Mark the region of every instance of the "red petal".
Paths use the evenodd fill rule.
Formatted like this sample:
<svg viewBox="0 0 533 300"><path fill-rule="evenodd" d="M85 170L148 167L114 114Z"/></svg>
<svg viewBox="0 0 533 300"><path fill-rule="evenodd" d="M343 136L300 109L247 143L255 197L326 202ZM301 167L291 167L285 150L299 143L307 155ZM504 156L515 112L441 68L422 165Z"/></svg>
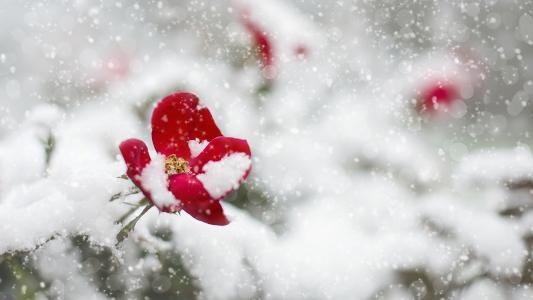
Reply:
<svg viewBox="0 0 533 300"><path fill-rule="evenodd" d="M247 141L241 139L226 137L219 137L212 140L201 153L190 161L190 166L193 173L197 174L202 173L204 165L209 162L214 162L219 161L226 156L236 153L243 153L249 157L251 157L251 152ZM231 186L214 200L220 200L224 198L234 190ZM239 185L247 178L251 170L251 165L241 176L238 182Z"/></svg>
<svg viewBox="0 0 533 300"><path fill-rule="evenodd" d="M148 165L151 160L149 154L148 149L146 145L142 140L136 139L129 139L122 142L119 146L119 148L127 166L127 175L135 184L135 185L141 189L147 198L151 201L151 197L149 193L145 191L142 187L140 180L138 179L142 172L145 166Z"/></svg>
<svg viewBox="0 0 533 300"><path fill-rule="evenodd" d="M177 175L171 176L169 180L169 188L176 198L181 201L183 209L194 218L203 222L213 225L227 225L229 222L223 211L222 207L218 201L212 199L204 188L201 182L192 174L183 173Z"/></svg>
<svg viewBox="0 0 533 300"><path fill-rule="evenodd" d="M204 165L210 161L218 161L228 155L235 153L243 153L250 157L251 157L251 151L249 146L246 140L228 137L221 136L212 140L198 156L190 160L190 164L191 170L196 174L201 172ZM248 175L247 173L245 177Z"/></svg>
<svg viewBox="0 0 533 300"><path fill-rule="evenodd" d="M244 11L242 15L242 21L244 26L248 32L252 35L253 41L258 50L260 59L261 59L262 67L268 70L274 67L274 60L271 42L268 36L265 31L260 28L258 24L254 23L249 17L248 12Z"/></svg>
<svg viewBox="0 0 533 300"><path fill-rule="evenodd" d="M190 93L182 92L178 92L165 97L158 104L154 110L152 116L152 138L154 146L157 151L166 155L175 154L186 159L190 158L190 151L188 145L189 140L199 139L200 141L209 140L222 135L215 123L212 116L207 108L199 108L199 101L197 97Z"/></svg>
<svg viewBox="0 0 533 300"><path fill-rule="evenodd" d="M122 142L119 147L122 155L124 159L127 166L127 174L137 185L138 181L136 177L140 175L145 166L151 161L149 154L148 149L145 143L138 139L129 139Z"/></svg>

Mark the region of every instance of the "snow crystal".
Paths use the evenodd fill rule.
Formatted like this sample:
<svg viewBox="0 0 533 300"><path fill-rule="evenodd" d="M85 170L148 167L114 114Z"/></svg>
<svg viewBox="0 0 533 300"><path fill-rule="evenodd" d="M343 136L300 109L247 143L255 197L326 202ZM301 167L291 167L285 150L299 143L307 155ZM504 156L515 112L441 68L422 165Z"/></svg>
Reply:
<svg viewBox="0 0 533 300"><path fill-rule="evenodd" d="M203 170L204 174L199 174L197 177L202 183L206 189L213 198L221 198L225 193L231 189L237 188L240 181L243 175L250 168L251 162L250 157L243 153L235 153L224 157L224 158L219 161L214 162L212 161L204 165Z"/></svg>
<svg viewBox="0 0 533 300"><path fill-rule="evenodd" d="M155 205L160 208L173 205L179 202L168 189L168 176L165 172L165 159L164 155L158 154L152 160L143 170L140 176L140 180L142 183L144 189L149 192Z"/></svg>
<svg viewBox="0 0 533 300"><path fill-rule="evenodd" d="M205 140L201 142L197 139L195 140L190 140L188 143L188 145L190 149L191 155L193 158L199 155L205 148L208 144L209 142L206 140Z"/></svg>

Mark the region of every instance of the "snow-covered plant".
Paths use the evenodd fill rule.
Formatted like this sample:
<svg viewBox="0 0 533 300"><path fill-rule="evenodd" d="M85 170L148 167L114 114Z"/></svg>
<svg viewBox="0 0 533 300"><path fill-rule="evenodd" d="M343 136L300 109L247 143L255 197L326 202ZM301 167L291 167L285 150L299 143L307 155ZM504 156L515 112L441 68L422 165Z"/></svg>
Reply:
<svg viewBox="0 0 533 300"><path fill-rule="evenodd" d="M0 299L533 299L533 156L531 149L533 79L533 2L508 0L440 1L206 0L202 1L20 1L4 1L0 7L0 258Z"/></svg>

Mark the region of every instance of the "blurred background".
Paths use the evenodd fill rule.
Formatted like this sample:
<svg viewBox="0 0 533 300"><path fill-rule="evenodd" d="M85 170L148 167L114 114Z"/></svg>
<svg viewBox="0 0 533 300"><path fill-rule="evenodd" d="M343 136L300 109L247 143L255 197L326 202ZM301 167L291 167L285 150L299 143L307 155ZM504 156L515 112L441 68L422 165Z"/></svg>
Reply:
<svg viewBox="0 0 533 300"><path fill-rule="evenodd" d="M258 0L150 1L0 1L0 299L533 299L533 156L531 152L533 121L533 1L503 0L465 1ZM142 196L127 194L133 183L119 178L126 170L117 146L126 138L139 137L151 145L149 117L156 102L173 91L192 91L209 108L224 135L247 139L252 149L253 170L246 183L222 202L233 222L223 228L198 222L186 214L166 214L150 209L123 244L116 246L117 235Z"/></svg>

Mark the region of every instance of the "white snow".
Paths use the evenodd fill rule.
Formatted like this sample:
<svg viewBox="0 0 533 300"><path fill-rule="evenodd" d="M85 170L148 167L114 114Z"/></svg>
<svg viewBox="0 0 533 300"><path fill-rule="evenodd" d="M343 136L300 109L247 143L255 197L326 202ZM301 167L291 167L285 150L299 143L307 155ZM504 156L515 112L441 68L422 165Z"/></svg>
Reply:
<svg viewBox="0 0 533 300"><path fill-rule="evenodd" d="M81 298L95 300L100 300L108 299L104 294L100 293L94 283L88 281L84 273L91 272L87 269L89 260L85 261L84 264L77 263L81 257L80 251L74 247L68 240L58 239L51 241L35 252L33 259L43 277L50 282L50 286L51 296L60 299L72 299Z"/></svg>
<svg viewBox="0 0 533 300"><path fill-rule="evenodd" d="M500 289L498 285L494 282L488 279L478 281L474 283L470 286L467 286L460 296L460 299L467 300L489 299L494 300L500 300L509 299Z"/></svg>
<svg viewBox="0 0 533 300"><path fill-rule="evenodd" d="M249 156L243 153L234 153L224 157L218 161L210 161L203 166L202 173L197 176L212 198L218 199L230 190L237 188L244 174L251 167L251 161Z"/></svg>
<svg viewBox="0 0 533 300"><path fill-rule="evenodd" d="M458 185L473 184L480 184L485 185L507 183L504 181L529 180L533 180L533 156L530 150L524 147L518 147L510 149L486 150L481 150L467 155L462 158L453 176L454 180Z"/></svg>
<svg viewBox="0 0 533 300"><path fill-rule="evenodd" d="M43 243L53 236L66 236L78 234L87 234L92 242L102 245L112 246L120 226L113 224L128 208L117 201L108 201L112 195L127 189L132 184L117 177L124 173L125 165L114 158L119 149L112 146L113 152L109 152L109 144L116 145L131 134L130 130L136 130L135 122L129 114L114 109L102 110L88 104L83 110L71 112L71 118L57 125L52 132L57 139L46 177L44 173L44 164L32 164L34 158L40 161L44 158L43 147L38 152L37 145L41 143L41 127L30 126L26 128L29 132L22 135L30 141L18 147L19 139L3 139L2 148L17 152L2 157L14 167L2 169L13 173L0 188L0 253L17 250L30 250ZM111 124L117 125L113 130L109 130ZM40 173L40 178L33 177Z"/></svg>
<svg viewBox="0 0 533 300"><path fill-rule="evenodd" d="M201 141L201 142L197 139L193 140L190 140L188 143L189 149L190 147L191 157L193 158L199 155L205 148L209 143L207 140Z"/></svg>
<svg viewBox="0 0 533 300"><path fill-rule="evenodd" d="M421 207L422 214L451 235L455 235L460 245L477 256L487 260L489 270L495 274L511 274L521 269L523 265L526 252L525 245L520 236L521 231L518 222L511 220L502 220L497 214L492 211L484 210L476 206L468 206L464 205L452 197L442 195L433 197ZM461 201L469 201L466 198Z"/></svg>
<svg viewBox="0 0 533 300"><path fill-rule="evenodd" d="M153 157L151 161L143 170L140 176L140 180L143 188L151 194L154 204L159 208L171 206L179 204L179 200L177 200L169 190L168 185L168 176L165 171L165 156L161 154L158 154Z"/></svg>

